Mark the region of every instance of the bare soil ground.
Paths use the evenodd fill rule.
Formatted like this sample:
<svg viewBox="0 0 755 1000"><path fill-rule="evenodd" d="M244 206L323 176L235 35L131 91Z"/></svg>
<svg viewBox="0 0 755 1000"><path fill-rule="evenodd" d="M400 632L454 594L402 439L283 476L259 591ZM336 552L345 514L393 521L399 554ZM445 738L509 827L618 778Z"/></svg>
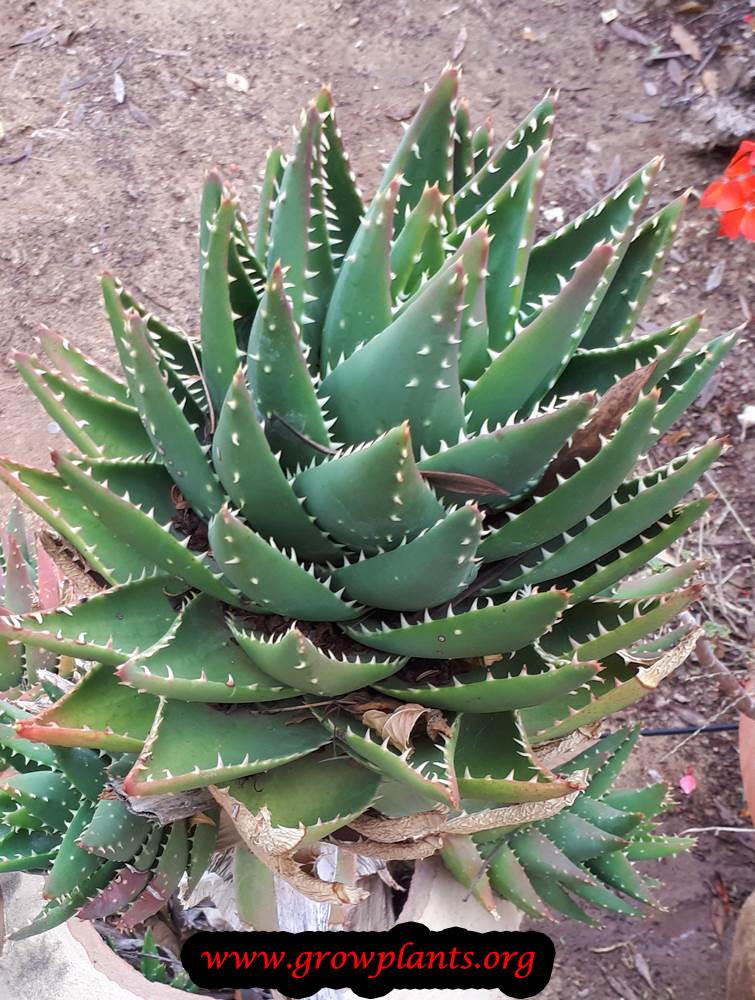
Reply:
<svg viewBox="0 0 755 1000"><path fill-rule="evenodd" d="M587 0L370 0L260 0L46 1L0 0L0 291L0 420L2 451L17 459L45 465L49 449L65 443L6 361L12 349L34 351L35 324L46 322L107 364L112 350L96 282L103 269L114 271L158 312L194 329L197 323L195 235L198 194L205 169L217 164L233 181L253 215L260 164L269 145L288 139L295 116L323 80L333 83L344 133L365 191L369 192L423 86L451 56L465 64L464 86L478 119L490 115L501 135L552 86L562 87L557 144L545 195L552 223L584 209L620 178L660 152L666 161L654 208L688 188L699 193L726 161L726 151L703 155L691 152L681 135L701 130L693 109L736 85L748 58L743 19L750 2L625 2L609 25L600 16L615 5ZM558 947L557 969L546 998L723 998L727 947L737 906L755 885L755 836L703 834L696 851L663 867L665 910L653 910L645 922L609 920L602 931L564 925L548 928ZM735 518L754 526L755 429L744 439L736 416L755 399L752 341L745 337L709 390L667 444L688 445L714 434L730 436L732 447L713 477L735 513L722 502L686 547L709 558L711 585L705 609L729 629L721 652L740 669L750 641L753 547ZM642 322L649 328L704 308L713 334L740 324L755 299L753 247L717 239L714 218L699 209L693 194L686 226ZM672 809L666 828L745 825L733 734L699 736L679 749L679 737L644 740L633 771L640 780L653 767L674 784L691 764L699 789ZM643 711L647 726L707 721L722 708L715 688L693 663ZM669 31L681 22L700 46L699 57L679 53ZM228 87L229 71L247 79L246 93Z"/></svg>

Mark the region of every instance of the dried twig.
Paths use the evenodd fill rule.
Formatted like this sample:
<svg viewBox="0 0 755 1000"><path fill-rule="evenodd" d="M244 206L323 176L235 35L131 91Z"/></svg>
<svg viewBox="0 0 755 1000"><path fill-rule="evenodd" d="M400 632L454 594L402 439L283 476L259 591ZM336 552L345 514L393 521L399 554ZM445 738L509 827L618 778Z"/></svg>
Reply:
<svg viewBox="0 0 755 1000"><path fill-rule="evenodd" d="M708 672L708 676L714 677L718 680L719 688L723 696L729 699L733 699L739 712L755 721L755 698L746 691L741 681L716 657L711 642L703 636L698 639L695 650L700 665ZM698 624L691 612L684 612L679 616L682 622L692 627Z"/></svg>
<svg viewBox="0 0 755 1000"><path fill-rule="evenodd" d="M749 528L742 519L716 480L706 470L704 477L716 491L727 509L752 547L755 548L755 537Z"/></svg>

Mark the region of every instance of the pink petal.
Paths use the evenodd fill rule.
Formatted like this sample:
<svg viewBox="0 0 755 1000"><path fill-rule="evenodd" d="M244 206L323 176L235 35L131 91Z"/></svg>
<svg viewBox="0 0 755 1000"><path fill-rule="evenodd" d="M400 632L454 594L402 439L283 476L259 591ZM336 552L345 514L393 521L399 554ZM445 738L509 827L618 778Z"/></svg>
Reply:
<svg viewBox="0 0 755 1000"><path fill-rule="evenodd" d="M686 795L692 794L697 789L697 782L692 772L692 768L688 767L686 774L681 777L679 781L679 786Z"/></svg>

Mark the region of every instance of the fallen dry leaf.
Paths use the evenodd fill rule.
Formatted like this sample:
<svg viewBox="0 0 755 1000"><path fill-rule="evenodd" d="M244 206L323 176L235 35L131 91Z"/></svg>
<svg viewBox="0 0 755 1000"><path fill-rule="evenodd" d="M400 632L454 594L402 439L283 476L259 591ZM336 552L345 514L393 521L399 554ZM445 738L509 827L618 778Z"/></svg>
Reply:
<svg viewBox="0 0 755 1000"><path fill-rule="evenodd" d="M451 736L451 730L441 712L436 709L430 709L418 704L408 703L389 713L377 710L367 710L362 717L363 724L377 731L380 736L386 739L401 752L411 751L411 736L417 722L424 716L427 733L430 739L440 734Z"/></svg>
<svg viewBox="0 0 755 1000"><path fill-rule="evenodd" d="M707 93L715 99L718 95L719 89L719 75L717 71L712 69L705 69L701 75L701 81Z"/></svg>
<svg viewBox="0 0 755 1000"><path fill-rule="evenodd" d="M672 39L679 47L683 53L698 62L702 60L702 52L699 44L696 38L687 28L677 22L672 27L670 33Z"/></svg>
<svg viewBox="0 0 755 1000"><path fill-rule="evenodd" d="M528 42L537 42L542 41L542 37L535 32L530 26L525 26L521 32L521 38Z"/></svg>
<svg viewBox="0 0 755 1000"><path fill-rule="evenodd" d="M651 989L654 989L654 983L648 962L640 952L635 952L634 959L635 968L638 973Z"/></svg>
<svg viewBox="0 0 755 1000"><path fill-rule="evenodd" d="M137 123L146 127L151 127L151 122L145 113L136 105L130 100L126 103L131 116Z"/></svg>
<svg viewBox="0 0 755 1000"><path fill-rule="evenodd" d="M247 78L240 74L229 72L227 72L225 78L226 87L238 93L247 93L249 90L249 82Z"/></svg>
<svg viewBox="0 0 755 1000"><path fill-rule="evenodd" d="M606 979L616 994L624 1000L639 1000L636 994L631 988L622 978L606 974Z"/></svg>
<svg viewBox="0 0 755 1000"><path fill-rule="evenodd" d="M124 80L119 72L115 72L113 76L113 92L115 99L118 104L122 104L124 102L126 94L126 89Z"/></svg>
<svg viewBox="0 0 755 1000"><path fill-rule="evenodd" d="M669 59L666 65L666 71L669 78L673 84L679 88L681 88L684 82L684 74L681 66L678 60L674 59Z"/></svg>
<svg viewBox="0 0 755 1000"><path fill-rule="evenodd" d="M738 415L737 420L742 428L741 439L744 440L749 429L755 425L755 405L747 403Z"/></svg>
<svg viewBox="0 0 755 1000"><path fill-rule="evenodd" d="M452 53L452 60L458 60L466 46L468 34L466 26L462 25L455 41Z"/></svg>
<svg viewBox="0 0 755 1000"><path fill-rule="evenodd" d="M645 47L650 47L652 39L635 29L627 26L617 20L610 22L610 29L619 37L628 42Z"/></svg>
<svg viewBox="0 0 755 1000"><path fill-rule="evenodd" d="M10 47L16 47L35 43L44 39L59 25L53 24L29 30L17 38L15 42L11 43Z"/></svg>
<svg viewBox="0 0 755 1000"><path fill-rule="evenodd" d="M10 165L27 160L32 153L32 143L28 141L20 152L0 157L0 165Z"/></svg>
<svg viewBox="0 0 755 1000"><path fill-rule="evenodd" d="M707 294L717 289L721 284L726 265L726 261L722 259L715 264L711 269L706 279L704 290Z"/></svg>

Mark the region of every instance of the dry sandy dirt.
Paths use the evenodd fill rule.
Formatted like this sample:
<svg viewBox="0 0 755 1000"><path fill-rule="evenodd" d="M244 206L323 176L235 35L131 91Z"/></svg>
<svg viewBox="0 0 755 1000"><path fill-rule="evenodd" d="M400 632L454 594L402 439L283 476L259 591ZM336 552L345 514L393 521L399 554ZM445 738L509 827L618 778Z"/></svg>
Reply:
<svg viewBox="0 0 755 1000"><path fill-rule="evenodd" d="M453 54L465 64L464 86L478 119L490 115L501 135L553 85L562 87L556 147L544 207L575 214L657 152L667 159L654 203L658 206L689 187L698 193L726 162L726 152L696 155L681 140L703 69L693 58L647 60L650 49L601 22L601 9L615 6L579 0L441 0L309 0L234 0L194 0L30 2L0 0L0 371L2 451L25 462L46 464L49 449L65 442L17 377L8 356L12 350L34 351L35 325L45 321L107 365L112 351L96 282L103 269L116 273L158 312L194 329L197 323L195 234L198 193L205 169L219 164L254 213L259 166L270 144L290 141L290 123L323 80L333 83L344 134L365 191L370 191L405 119L415 109L421 88ZM665 910L653 910L644 922L610 920L601 931L563 925L549 928L558 946L557 968L546 998L723 998L727 948L737 907L755 884L755 837L703 834L698 849L662 868ZM753 247L717 239L714 218L699 209L693 192L686 227L642 322L653 328L704 307L709 329L716 334L741 323L755 299ZM672 809L666 827L674 833L691 826L745 825L733 733L702 736L677 749L680 737L644 740L633 771L641 780L654 767L673 783L692 765L699 790ZM732 448L713 476L740 520L752 526L755 429L743 440L736 415L755 398L752 346L746 335L698 407L683 422L676 440L687 446L714 434L731 436ZM732 630L721 652L741 669L749 640L753 550L733 514L720 502L702 534L687 542L711 560L712 595L704 608ZM621 17L657 42L656 53L676 49L669 36L671 18L684 21L708 58L710 32L722 23L725 43L707 66L719 69L721 87L741 57L740 22L749 2L691 4L700 14L673 13L686 5L634 1L621 9L642 12L639 18ZM709 718L721 709L716 690L692 662L642 716L647 725L680 725ZM249 91L237 93L225 81L228 72L244 76Z"/></svg>

